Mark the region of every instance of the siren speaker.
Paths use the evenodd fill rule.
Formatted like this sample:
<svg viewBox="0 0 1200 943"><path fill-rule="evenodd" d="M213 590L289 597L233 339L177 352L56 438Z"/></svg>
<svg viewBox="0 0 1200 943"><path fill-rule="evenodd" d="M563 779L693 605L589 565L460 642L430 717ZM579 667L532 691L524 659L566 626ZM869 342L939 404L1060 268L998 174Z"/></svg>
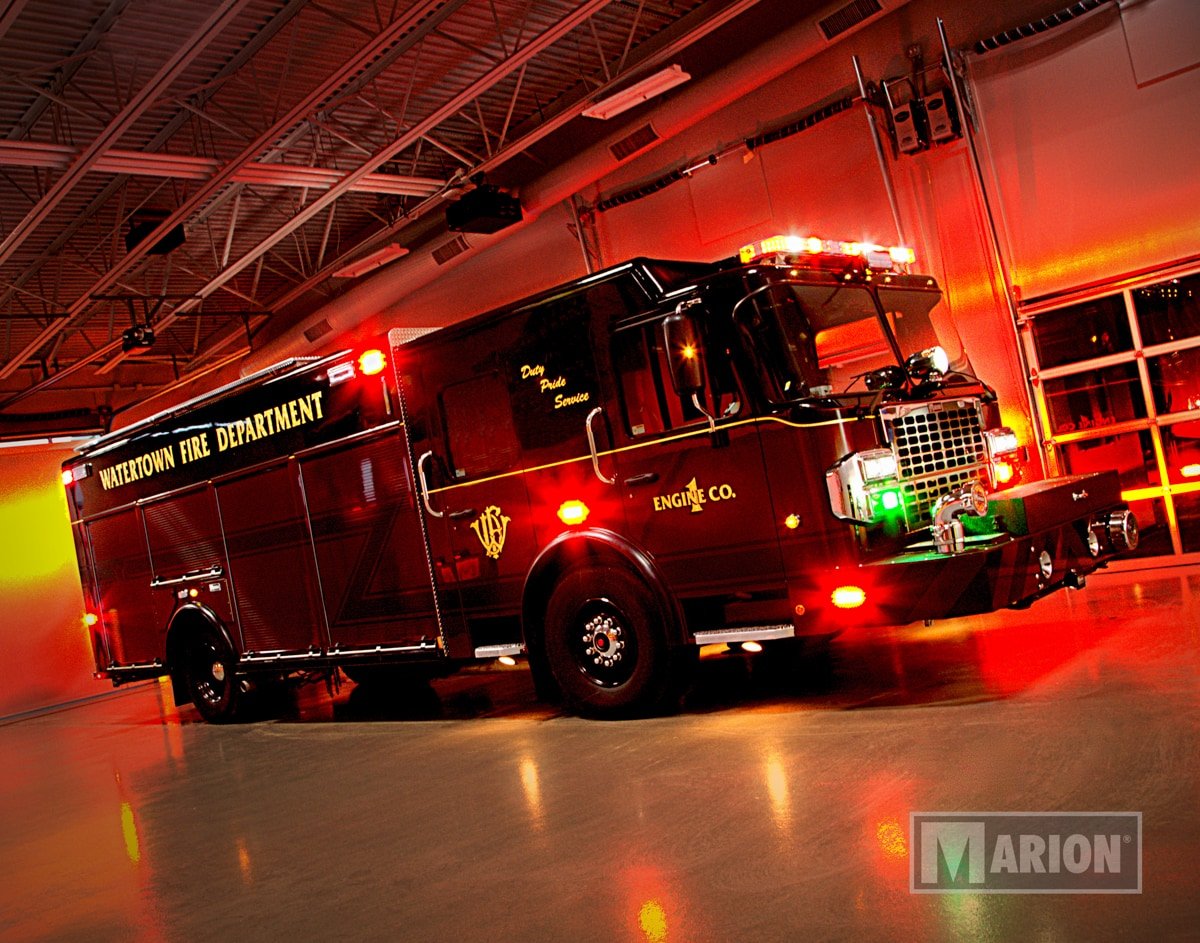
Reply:
<svg viewBox="0 0 1200 943"><path fill-rule="evenodd" d="M896 144L900 152L908 154L921 150L926 144L926 117L924 107L919 99L913 99L907 102L894 106L891 111L891 115Z"/></svg>
<svg viewBox="0 0 1200 943"><path fill-rule="evenodd" d="M954 100L948 88L944 88L927 95L924 101L928 122L930 140L935 143L940 143L959 137L960 128Z"/></svg>

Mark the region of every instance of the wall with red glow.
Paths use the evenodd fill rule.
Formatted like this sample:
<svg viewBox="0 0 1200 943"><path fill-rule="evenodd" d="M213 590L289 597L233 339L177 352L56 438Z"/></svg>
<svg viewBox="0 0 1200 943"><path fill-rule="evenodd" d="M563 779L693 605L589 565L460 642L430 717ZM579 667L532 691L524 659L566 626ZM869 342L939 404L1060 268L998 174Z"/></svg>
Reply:
<svg viewBox="0 0 1200 943"><path fill-rule="evenodd" d="M0 717L112 690L105 683L92 680L93 662L87 634L82 621L83 603L59 464L71 453L59 447L0 448L0 663L5 666L4 680L0 687Z"/></svg>
<svg viewBox="0 0 1200 943"><path fill-rule="evenodd" d="M735 253L740 246L772 232L789 232L888 244L904 242L917 250L917 270L935 275L946 293L941 312L962 340L973 369L999 390L1003 420L1027 443L1034 443L1030 404L1015 332L993 261L982 203L964 141L954 141L913 156L886 157L900 207L900 233L893 218L864 110L859 105L817 126L746 155L733 154L654 194L595 215L593 222L605 265L639 255L712 261ZM810 111L819 104L857 92L851 56L858 55L868 81L907 74L910 65L903 51L917 43L931 62L940 54L936 20L943 16L951 43L961 45L1059 9L1062 3L1031 0L994 4L946 4L940 0L916 0L775 80L722 93L737 100L613 172L582 194L589 203L682 167L701 164L708 155ZM420 323L439 316L452 320L584 273L582 257L565 212L551 213L397 304L388 314L400 323ZM1028 205L1026 226L1049 230L1044 213ZM1068 26L1059 31L1066 45L1087 23Z"/></svg>
<svg viewBox="0 0 1200 943"><path fill-rule="evenodd" d="M1200 146L1200 4L1192 0L1157 0L1148 4L1109 5L1061 35L1052 33L979 58L969 66L979 103L985 137L1013 279L1026 300L1200 254L1200 175L1195 172Z"/></svg>

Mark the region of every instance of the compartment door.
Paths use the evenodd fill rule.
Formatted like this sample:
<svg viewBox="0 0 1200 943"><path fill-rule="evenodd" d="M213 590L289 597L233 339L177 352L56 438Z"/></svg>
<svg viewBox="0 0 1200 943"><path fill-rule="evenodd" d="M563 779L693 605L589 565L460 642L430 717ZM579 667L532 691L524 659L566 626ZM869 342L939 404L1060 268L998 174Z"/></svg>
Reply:
<svg viewBox="0 0 1200 943"><path fill-rule="evenodd" d="M324 648L328 640L319 598L311 541L299 488L298 471L294 458L288 464L219 483L215 490L224 531L233 588L245 652L306 651L313 647Z"/></svg>
<svg viewBox="0 0 1200 943"><path fill-rule="evenodd" d="M434 647L439 636L425 541L418 514L414 481L406 458L403 432L394 427L303 458L301 465L303 488L312 529L321 597L328 622L331 645L342 650L380 646L385 648Z"/></svg>

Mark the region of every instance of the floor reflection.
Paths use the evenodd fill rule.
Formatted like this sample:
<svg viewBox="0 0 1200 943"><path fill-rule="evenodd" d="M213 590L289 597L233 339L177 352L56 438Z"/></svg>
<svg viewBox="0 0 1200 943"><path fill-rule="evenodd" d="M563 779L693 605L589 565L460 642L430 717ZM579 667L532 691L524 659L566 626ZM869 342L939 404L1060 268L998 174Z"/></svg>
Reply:
<svg viewBox="0 0 1200 943"><path fill-rule="evenodd" d="M699 940L1012 938L1186 938L1199 920L1191 862L1200 839L1194 796L1199 764L1197 569L1113 577L1023 612L879 632L849 633L800 658L706 652L681 715L613 725L579 720L537 700L525 668L486 667L409 688L315 682L277 692L256 723L209 727L191 707L175 708L169 684L144 684L79 708L0 726L0 816L7 873L0 885L0 938L11 940L328 938L481 941L538 939L692 943ZM927 897L908 893L908 815L916 809L1138 809L1146 817L1146 894L1135 899Z"/></svg>

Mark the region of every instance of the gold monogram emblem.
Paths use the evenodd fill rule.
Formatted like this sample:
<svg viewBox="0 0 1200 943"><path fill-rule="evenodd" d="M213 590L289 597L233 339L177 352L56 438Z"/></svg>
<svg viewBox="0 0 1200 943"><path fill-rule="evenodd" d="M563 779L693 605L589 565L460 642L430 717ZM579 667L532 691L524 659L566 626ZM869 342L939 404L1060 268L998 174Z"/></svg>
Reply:
<svg viewBox="0 0 1200 943"><path fill-rule="evenodd" d="M502 514L498 506L492 505L485 509L478 519L470 525L477 535L489 558L498 559L503 549L505 541L507 528L510 518Z"/></svg>

